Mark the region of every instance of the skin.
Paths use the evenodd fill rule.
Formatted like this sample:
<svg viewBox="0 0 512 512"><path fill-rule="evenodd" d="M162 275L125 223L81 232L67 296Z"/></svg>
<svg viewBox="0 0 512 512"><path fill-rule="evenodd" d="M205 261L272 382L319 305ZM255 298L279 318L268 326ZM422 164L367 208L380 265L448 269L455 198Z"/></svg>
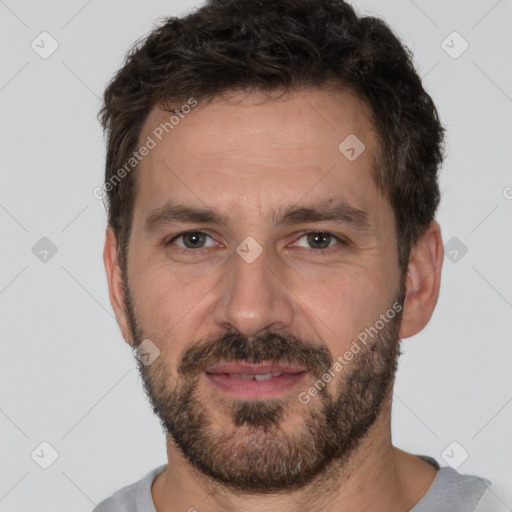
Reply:
<svg viewBox="0 0 512 512"><path fill-rule="evenodd" d="M393 210L372 180L371 170L378 145L364 104L347 92L328 93L315 88L290 94L276 102L267 102L258 94L233 94L229 100L219 98L194 108L140 163L127 270L138 321L148 339L156 340L170 374L175 376L181 353L195 343L234 328L248 336L270 329L279 329L327 347L334 359L348 350L353 339L388 309L400 278ZM351 510L408 511L424 496L436 475L436 469L422 460L393 446L391 439L391 396L389 392L376 420L345 466L338 468L335 477L324 478L298 490L280 495L253 495L226 489L195 471L169 438L167 445L169 467L153 482L152 493L157 512L186 511L193 507L200 512L235 511L304 511L342 512ZM439 224L433 221L412 251L406 278L406 297L399 337L408 338L422 330L431 318L439 293L443 248ZM296 204L312 205L322 199L339 198L368 213L368 229L361 231L328 220L298 225L273 225L269 217L280 207ZM175 223L150 233L144 232L145 217L168 201L219 210L231 220L228 225ZM116 239L110 226L106 232L104 255L110 299L125 342L134 342L125 308L122 274L118 264ZM199 384L208 414L220 428L230 426L230 418L219 404L219 391L204 378ZM183 240L166 247L165 242L186 230L200 230L211 236L199 257L184 251ZM344 237L351 242L326 252L309 247L303 233L308 230ZM349 134L355 134L367 147L352 163L337 148ZM249 235L261 245L263 253L249 264L236 253L235 248ZM305 407L296 401L296 393L287 400L291 411L281 424L283 431L293 433ZM155 106L144 126L139 139L144 142L156 127L170 116ZM331 383L334 387L342 375L338 373ZM311 377L302 392L316 380Z"/></svg>

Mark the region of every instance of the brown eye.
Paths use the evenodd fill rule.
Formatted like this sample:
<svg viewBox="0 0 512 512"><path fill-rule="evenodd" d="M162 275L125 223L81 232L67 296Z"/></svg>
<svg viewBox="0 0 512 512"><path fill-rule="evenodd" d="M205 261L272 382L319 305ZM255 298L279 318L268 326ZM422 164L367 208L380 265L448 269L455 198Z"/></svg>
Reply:
<svg viewBox="0 0 512 512"><path fill-rule="evenodd" d="M332 237L332 236L326 233L308 233L307 238L308 242L312 248L317 249L324 249L329 247Z"/></svg>
<svg viewBox="0 0 512 512"><path fill-rule="evenodd" d="M187 249L200 249L204 247L207 247L206 243L207 239L211 239L210 236L203 232L198 231L189 232L183 233L174 237L166 243L169 245L175 243L180 247ZM181 239L183 243L175 242ZM212 244L208 244L211 246Z"/></svg>
<svg viewBox="0 0 512 512"><path fill-rule="evenodd" d="M338 237L330 233L324 232L310 232L305 234L297 241L295 245L312 249L317 250L327 249L337 244L333 242L337 242L338 245L344 243L344 241ZM305 244L299 242L305 238Z"/></svg>

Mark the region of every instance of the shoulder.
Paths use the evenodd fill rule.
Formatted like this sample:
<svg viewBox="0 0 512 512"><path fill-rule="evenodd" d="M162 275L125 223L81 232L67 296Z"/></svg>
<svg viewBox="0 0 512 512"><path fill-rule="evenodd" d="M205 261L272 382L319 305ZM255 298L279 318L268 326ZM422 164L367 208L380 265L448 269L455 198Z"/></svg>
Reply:
<svg viewBox="0 0 512 512"><path fill-rule="evenodd" d="M482 496L473 512L510 512L511 508L507 505L510 498L510 494L507 498L504 494L505 490L504 489L500 489L496 486L491 484L486 490Z"/></svg>
<svg viewBox="0 0 512 512"><path fill-rule="evenodd" d="M448 510L452 512L472 512L486 493L491 483L489 480L473 475L461 474L449 466L439 469L435 478L428 491L410 512L424 512L443 511Z"/></svg>
<svg viewBox="0 0 512 512"><path fill-rule="evenodd" d="M129 512L154 511L154 507L151 494L151 484L158 474L165 470L168 465L162 465L152 470L141 479L120 489L97 505L92 512Z"/></svg>

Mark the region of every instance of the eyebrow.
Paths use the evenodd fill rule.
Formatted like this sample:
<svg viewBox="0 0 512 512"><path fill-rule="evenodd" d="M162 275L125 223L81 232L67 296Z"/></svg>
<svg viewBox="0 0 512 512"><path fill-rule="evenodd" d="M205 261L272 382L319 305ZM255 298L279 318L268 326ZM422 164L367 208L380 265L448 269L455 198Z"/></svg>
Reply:
<svg viewBox="0 0 512 512"><path fill-rule="evenodd" d="M342 200L327 199L314 204L305 206L292 205L280 208L270 216L273 225L294 225L312 222L329 221L348 226L357 230L365 230L369 228L368 215L365 211L357 208ZM187 205L175 204L168 202L162 207L152 211L147 217L144 224L144 232L151 232L173 223L191 223L225 225L230 225L230 218L208 207L202 208Z"/></svg>

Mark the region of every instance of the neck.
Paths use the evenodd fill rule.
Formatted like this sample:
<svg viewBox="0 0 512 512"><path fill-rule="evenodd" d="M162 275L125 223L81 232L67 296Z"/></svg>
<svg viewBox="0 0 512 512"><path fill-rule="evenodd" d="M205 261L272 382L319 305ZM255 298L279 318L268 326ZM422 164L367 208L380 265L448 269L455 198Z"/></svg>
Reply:
<svg viewBox="0 0 512 512"><path fill-rule="evenodd" d="M353 451L347 461L332 464L307 486L296 491L271 494L251 494L229 489L195 470L176 447L172 439L167 442L168 468L155 479L152 488L153 499L157 512L173 512L180 510L203 512L262 512L270 510L277 512L302 512L306 510L313 512L346 512L355 510L378 511L409 511L426 493L436 474L436 470L421 459L396 448L391 444L390 417L390 403L388 402L362 442Z"/></svg>

